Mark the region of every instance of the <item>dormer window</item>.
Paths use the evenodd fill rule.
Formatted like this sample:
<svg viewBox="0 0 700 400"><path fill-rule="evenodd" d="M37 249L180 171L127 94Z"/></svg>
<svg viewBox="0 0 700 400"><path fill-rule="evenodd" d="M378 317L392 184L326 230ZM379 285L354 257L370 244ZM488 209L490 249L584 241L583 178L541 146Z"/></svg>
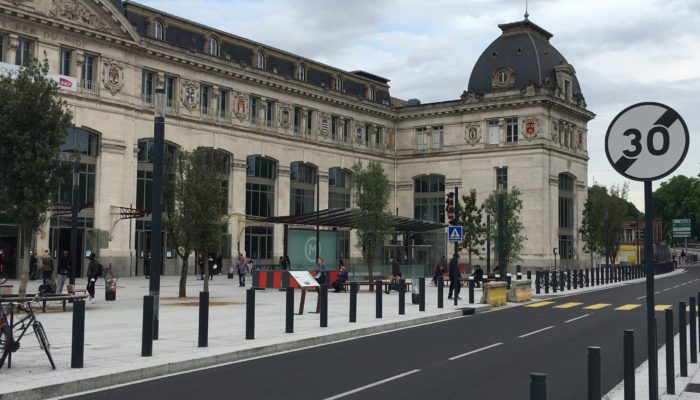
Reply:
<svg viewBox="0 0 700 400"><path fill-rule="evenodd" d="M507 67L501 67L494 71L491 76L491 81L492 87L497 89L501 88L505 88L512 87L515 82L515 75L512 69Z"/></svg>
<svg viewBox="0 0 700 400"><path fill-rule="evenodd" d="M301 81L306 81L306 70L304 65L303 64L299 64L297 68L296 78Z"/></svg>
<svg viewBox="0 0 700 400"><path fill-rule="evenodd" d="M341 77L340 76L336 76L334 79L334 89L337 91L342 92L343 90L343 81Z"/></svg>
<svg viewBox="0 0 700 400"><path fill-rule="evenodd" d="M373 101L375 100L375 92L373 87L369 86L367 89L366 96L368 100Z"/></svg>
<svg viewBox="0 0 700 400"><path fill-rule="evenodd" d="M164 28L163 23L159 20L154 20L152 24L152 34L155 39L160 40L164 40Z"/></svg>
<svg viewBox="0 0 700 400"><path fill-rule="evenodd" d="M216 38L212 37L210 37L208 43L208 54L214 56L218 56L219 54L219 44Z"/></svg>
<svg viewBox="0 0 700 400"><path fill-rule="evenodd" d="M259 69L265 69L265 62L266 62L264 53L262 51L258 51L256 55L256 67Z"/></svg>

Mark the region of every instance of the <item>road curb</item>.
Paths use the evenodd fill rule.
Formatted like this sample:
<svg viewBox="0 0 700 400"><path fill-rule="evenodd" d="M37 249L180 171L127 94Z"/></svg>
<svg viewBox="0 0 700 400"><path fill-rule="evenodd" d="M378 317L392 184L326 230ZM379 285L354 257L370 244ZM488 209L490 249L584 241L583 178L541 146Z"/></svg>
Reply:
<svg viewBox="0 0 700 400"><path fill-rule="evenodd" d="M320 336L241 350L234 352L141 368L133 370L81 379L73 381L0 394L0 400L35 400L65 396L121 384L134 383L139 380L156 378L175 373L180 373L237 361L310 347L329 344L344 340L352 339L374 334L431 323L438 322L477 313L488 307L463 307L447 313L351 330Z"/></svg>

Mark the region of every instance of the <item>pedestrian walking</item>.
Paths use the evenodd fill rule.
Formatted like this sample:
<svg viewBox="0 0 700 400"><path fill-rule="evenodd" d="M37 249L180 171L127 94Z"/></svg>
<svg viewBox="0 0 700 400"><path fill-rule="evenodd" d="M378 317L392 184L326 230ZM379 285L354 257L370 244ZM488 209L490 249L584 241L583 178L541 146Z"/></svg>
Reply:
<svg viewBox="0 0 700 400"><path fill-rule="evenodd" d="M450 282L448 295L448 299L452 299L453 293L456 298L461 299L459 296L460 290L460 284L459 257L459 253L454 253L453 257L449 264L449 276Z"/></svg>
<svg viewBox="0 0 700 400"><path fill-rule="evenodd" d="M38 263L38 260L34 251L30 251L30 255L29 268L30 266L29 274L29 278L30 280L34 280L36 279Z"/></svg>
<svg viewBox="0 0 700 400"><path fill-rule="evenodd" d="M399 283L402 278L402 274L398 260L394 257L391 257L390 260L392 268L392 279L385 292L387 294L389 294L391 290L395 290L399 291Z"/></svg>
<svg viewBox="0 0 700 400"><path fill-rule="evenodd" d="M209 280L213 280L213 276L215 271L218 267L216 264L216 254L212 252L210 254L209 252L208 262L209 276Z"/></svg>
<svg viewBox="0 0 700 400"><path fill-rule="evenodd" d="M215 268L215 272L217 275L221 273L221 271L223 268L223 258L221 254L220 254L216 257L216 261L215 264L217 268Z"/></svg>
<svg viewBox="0 0 700 400"><path fill-rule="evenodd" d="M42 272L43 284L45 284L51 280L53 275L54 267L54 263L52 258L50 255L48 250L45 250L44 258L43 256L42 261Z"/></svg>
<svg viewBox="0 0 700 400"><path fill-rule="evenodd" d="M96 261L94 252L90 254L89 259L90 260L88 265L87 276L88 281L86 289L90 297L89 296L88 302L93 304L95 296L95 290L96 280L101 274L102 266Z"/></svg>
<svg viewBox="0 0 700 400"><path fill-rule="evenodd" d="M62 294L63 288L69 273L70 267L70 259L68 250L64 250L61 257L59 258L58 265L57 276L56 281L57 289L56 293Z"/></svg>
<svg viewBox="0 0 700 400"><path fill-rule="evenodd" d="M149 279L150 278L151 258L151 254L150 250L147 254L147 256L144 260L144 271L145 279Z"/></svg>
<svg viewBox="0 0 700 400"><path fill-rule="evenodd" d="M239 255L238 260L236 264L236 269L239 279L239 287L245 287L245 277L248 271L248 267L243 255Z"/></svg>

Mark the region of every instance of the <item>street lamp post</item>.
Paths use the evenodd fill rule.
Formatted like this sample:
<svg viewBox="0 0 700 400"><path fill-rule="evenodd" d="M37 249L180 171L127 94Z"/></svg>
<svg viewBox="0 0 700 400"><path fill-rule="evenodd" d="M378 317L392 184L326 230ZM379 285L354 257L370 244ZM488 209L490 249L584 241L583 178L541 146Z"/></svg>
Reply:
<svg viewBox="0 0 700 400"><path fill-rule="evenodd" d="M77 252L77 230L78 208L79 186L79 166L76 162L72 176L72 187L71 210L71 224L70 247L70 255L71 257L69 273L69 284L75 285L75 271L79 259Z"/></svg>
<svg viewBox="0 0 700 400"><path fill-rule="evenodd" d="M151 269L149 285L149 294L154 298L153 327L153 339L158 339L159 323L159 302L160 280L162 257L162 200L163 178L164 139L165 97L165 92L163 88L157 88L155 98L154 141L153 174L152 203L151 242Z"/></svg>
<svg viewBox="0 0 700 400"><path fill-rule="evenodd" d="M554 270L558 269L557 268L557 248L555 247L554 249L553 247L554 264Z"/></svg>

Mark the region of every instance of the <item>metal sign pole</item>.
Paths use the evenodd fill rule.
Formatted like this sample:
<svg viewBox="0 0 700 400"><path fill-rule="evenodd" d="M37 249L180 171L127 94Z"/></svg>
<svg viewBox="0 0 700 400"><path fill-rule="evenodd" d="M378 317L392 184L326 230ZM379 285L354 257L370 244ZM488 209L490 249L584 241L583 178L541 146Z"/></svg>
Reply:
<svg viewBox="0 0 700 400"><path fill-rule="evenodd" d="M652 181L644 181L645 211L645 225L644 229L645 233L644 246L644 261L647 273L646 278L647 330L648 353L649 367L649 400L658 400L658 368L656 344L656 333L654 317L654 277L653 254L653 222L652 199Z"/></svg>

